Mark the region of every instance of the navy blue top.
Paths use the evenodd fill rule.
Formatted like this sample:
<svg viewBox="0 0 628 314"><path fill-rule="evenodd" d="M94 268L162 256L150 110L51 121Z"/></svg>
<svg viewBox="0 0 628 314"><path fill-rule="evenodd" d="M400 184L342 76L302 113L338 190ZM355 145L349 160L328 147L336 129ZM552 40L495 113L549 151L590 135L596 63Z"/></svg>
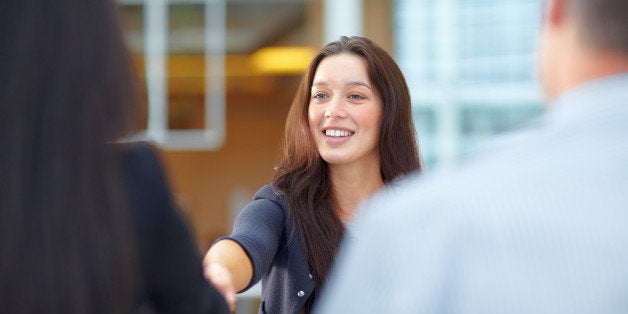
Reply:
<svg viewBox="0 0 628 314"><path fill-rule="evenodd" d="M238 216L235 222L232 234L221 239L230 239L239 243L249 256L253 266L253 275L250 283L243 291L247 290L261 279L262 283L262 298L259 313L298 313L312 294L315 287L315 283L309 269L297 226L288 217L288 207L285 198L270 184L261 188L255 195L252 202L246 206Z"/></svg>
<svg viewBox="0 0 628 314"><path fill-rule="evenodd" d="M137 238L139 265L139 282L137 301L138 313L229 313L228 306L220 293L204 279L202 268L201 257L186 223L176 208L158 156L152 147L145 143L133 143L122 150L122 169L127 189L129 193L132 217Z"/></svg>

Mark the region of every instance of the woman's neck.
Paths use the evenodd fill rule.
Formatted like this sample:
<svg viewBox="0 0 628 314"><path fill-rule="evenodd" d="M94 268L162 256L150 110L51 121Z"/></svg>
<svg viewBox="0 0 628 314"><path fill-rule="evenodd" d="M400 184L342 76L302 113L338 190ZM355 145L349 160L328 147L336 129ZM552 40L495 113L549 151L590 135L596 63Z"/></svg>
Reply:
<svg viewBox="0 0 628 314"><path fill-rule="evenodd" d="M330 165L329 169L331 182L338 208L336 208L337 213L342 222L346 222L351 221L355 212L359 205L384 185L378 163L376 167L372 166L364 167L356 166Z"/></svg>

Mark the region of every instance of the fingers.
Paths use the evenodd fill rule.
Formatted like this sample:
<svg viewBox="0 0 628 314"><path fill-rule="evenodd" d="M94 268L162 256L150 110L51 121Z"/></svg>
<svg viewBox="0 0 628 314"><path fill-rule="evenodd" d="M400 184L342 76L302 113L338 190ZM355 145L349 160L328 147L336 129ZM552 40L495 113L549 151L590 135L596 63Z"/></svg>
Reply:
<svg viewBox="0 0 628 314"><path fill-rule="evenodd" d="M204 275L209 282L222 294L226 301L229 306L231 312L235 312L236 304L236 292L234 288L232 277L230 273L226 268L221 265L217 263L210 263L205 269Z"/></svg>

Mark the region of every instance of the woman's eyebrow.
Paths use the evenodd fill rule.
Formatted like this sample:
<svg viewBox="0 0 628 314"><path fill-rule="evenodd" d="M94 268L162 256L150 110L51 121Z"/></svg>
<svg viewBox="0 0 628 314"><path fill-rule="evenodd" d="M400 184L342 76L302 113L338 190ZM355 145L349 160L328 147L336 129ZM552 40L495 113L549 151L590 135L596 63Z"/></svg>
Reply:
<svg viewBox="0 0 628 314"><path fill-rule="evenodd" d="M347 82L346 85L364 86L370 90L372 90L371 86L368 84L364 82L360 81L350 81L352 82Z"/></svg>
<svg viewBox="0 0 628 314"><path fill-rule="evenodd" d="M350 82L346 82L345 85L362 86L363 86L369 89L370 90L372 90L371 86L368 84L362 81L348 81ZM324 81L317 81L312 84L312 87L319 86L325 86L330 85L326 82Z"/></svg>

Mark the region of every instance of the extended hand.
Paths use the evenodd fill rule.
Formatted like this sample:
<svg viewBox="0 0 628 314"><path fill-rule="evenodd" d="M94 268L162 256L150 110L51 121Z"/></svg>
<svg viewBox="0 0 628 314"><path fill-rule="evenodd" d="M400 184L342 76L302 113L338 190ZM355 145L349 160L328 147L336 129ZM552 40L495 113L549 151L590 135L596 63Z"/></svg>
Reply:
<svg viewBox="0 0 628 314"><path fill-rule="evenodd" d="M209 263L204 270L204 274L206 278L223 296L227 302L232 313L235 312L236 304L236 295L232 277L230 272L223 266L218 263Z"/></svg>

